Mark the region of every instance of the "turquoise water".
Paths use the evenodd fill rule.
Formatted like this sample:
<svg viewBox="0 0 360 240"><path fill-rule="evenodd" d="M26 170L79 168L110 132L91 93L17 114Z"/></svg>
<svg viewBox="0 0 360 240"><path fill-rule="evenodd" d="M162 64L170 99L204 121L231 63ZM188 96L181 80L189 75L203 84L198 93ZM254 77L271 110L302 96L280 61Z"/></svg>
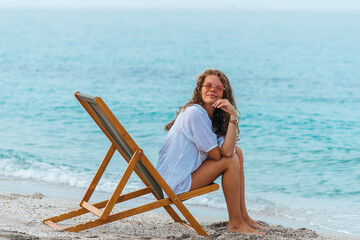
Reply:
<svg viewBox="0 0 360 240"><path fill-rule="evenodd" d="M226 73L232 84L241 114L241 145L245 156L247 205L250 212L260 218L291 220L310 227L360 235L360 46L360 13L196 11L172 11L48 10L0 10L0 178L4 186L7 178L33 181L57 186L83 188L87 186L109 146L109 142L73 96L76 91L101 96L155 166L158 152L165 135L163 128L174 116L179 107L187 102L195 85L195 77L207 68L217 68ZM118 154L110 165L103 180L99 184L99 190L109 192L113 190L124 167L123 162ZM209 208L209 216L214 208L226 213L222 192L218 191L210 195L203 196L188 203ZM141 186L140 180L133 176L128 190Z"/></svg>

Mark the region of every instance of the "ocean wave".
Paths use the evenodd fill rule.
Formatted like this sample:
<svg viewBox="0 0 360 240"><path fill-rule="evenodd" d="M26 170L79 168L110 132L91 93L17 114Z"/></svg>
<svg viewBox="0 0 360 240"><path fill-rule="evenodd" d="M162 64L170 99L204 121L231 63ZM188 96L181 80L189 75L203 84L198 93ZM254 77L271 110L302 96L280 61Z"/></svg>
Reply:
<svg viewBox="0 0 360 240"><path fill-rule="evenodd" d="M87 188L92 179L95 172L90 170L64 164L60 164L44 162L39 156L24 152L12 150L0 150L0 175L19 178L22 179L28 179L50 183L57 184L65 184L74 187ZM97 187L98 190L106 192L111 192L115 189L117 182L110 179L112 174L108 176L104 176Z"/></svg>
<svg viewBox="0 0 360 240"><path fill-rule="evenodd" d="M360 229L357 227L360 220L360 216L356 210L359 209L360 205L353 202L348 202L344 199L334 199L320 198L316 199L312 198L297 197L280 194L267 193L262 196L251 196L247 199L248 201L247 207L249 212L262 216L276 217L282 219L286 219L292 222L296 223L300 226L312 227L334 231L341 233L360 235ZM342 210L339 214L338 206L342 206Z"/></svg>

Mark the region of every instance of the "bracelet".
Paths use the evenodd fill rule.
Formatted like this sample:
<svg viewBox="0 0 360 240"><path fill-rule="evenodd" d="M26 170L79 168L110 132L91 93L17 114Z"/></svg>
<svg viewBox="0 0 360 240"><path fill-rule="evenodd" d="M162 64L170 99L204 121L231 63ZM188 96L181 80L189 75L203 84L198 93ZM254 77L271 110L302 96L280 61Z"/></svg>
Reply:
<svg viewBox="0 0 360 240"><path fill-rule="evenodd" d="M233 120L231 119L230 118L229 123L234 123L232 124L238 125L238 120Z"/></svg>

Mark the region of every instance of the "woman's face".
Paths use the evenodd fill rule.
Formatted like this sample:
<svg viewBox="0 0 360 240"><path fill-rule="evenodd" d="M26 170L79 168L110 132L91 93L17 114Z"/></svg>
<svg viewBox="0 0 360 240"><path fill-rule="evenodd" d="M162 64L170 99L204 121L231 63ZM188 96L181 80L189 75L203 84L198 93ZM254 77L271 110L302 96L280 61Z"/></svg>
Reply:
<svg viewBox="0 0 360 240"><path fill-rule="evenodd" d="M216 100L224 98L223 97L223 91L224 87L219 77L218 77L214 75L210 75L206 77L204 81L201 89L201 93L202 99L205 104L210 104L212 105Z"/></svg>

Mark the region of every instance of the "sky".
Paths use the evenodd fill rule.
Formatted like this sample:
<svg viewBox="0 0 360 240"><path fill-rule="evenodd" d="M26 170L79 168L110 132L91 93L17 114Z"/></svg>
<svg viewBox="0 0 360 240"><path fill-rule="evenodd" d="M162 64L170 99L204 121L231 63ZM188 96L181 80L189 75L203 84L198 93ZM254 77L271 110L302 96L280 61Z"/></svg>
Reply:
<svg viewBox="0 0 360 240"><path fill-rule="evenodd" d="M311 10L316 11L320 10L327 11L360 11L360 0L216 0L149 0L75 0L0 0L0 8L135 8L158 9L228 9L251 10Z"/></svg>

